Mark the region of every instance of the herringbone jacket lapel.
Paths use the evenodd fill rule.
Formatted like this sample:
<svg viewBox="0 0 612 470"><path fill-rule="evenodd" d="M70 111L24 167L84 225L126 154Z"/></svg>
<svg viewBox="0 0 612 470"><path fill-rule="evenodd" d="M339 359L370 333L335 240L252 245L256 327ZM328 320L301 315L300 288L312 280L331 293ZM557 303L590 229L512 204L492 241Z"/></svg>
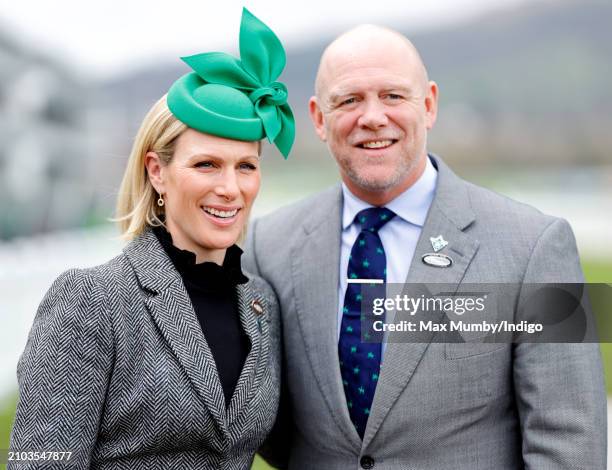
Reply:
<svg viewBox="0 0 612 470"><path fill-rule="evenodd" d="M241 324L251 343L251 349L247 357L227 411L228 426L232 427L250 402L253 395L258 388L265 370L265 366L268 361L269 349L269 309L262 297L253 291L252 282L237 286L238 302ZM262 306L263 312L257 314L253 307L255 302Z"/></svg>

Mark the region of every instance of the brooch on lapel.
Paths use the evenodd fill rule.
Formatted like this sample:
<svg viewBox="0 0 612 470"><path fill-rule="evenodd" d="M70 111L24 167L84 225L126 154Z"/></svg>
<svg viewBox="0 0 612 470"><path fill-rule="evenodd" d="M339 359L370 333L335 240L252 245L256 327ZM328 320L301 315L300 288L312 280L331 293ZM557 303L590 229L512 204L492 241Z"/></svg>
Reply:
<svg viewBox="0 0 612 470"><path fill-rule="evenodd" d="M260 300L253 300L251 303L251 307L254 312L258 315L262 315L264 312L264 311L263 307L259 301Z"/></svg>
<svg viewBox="0 0 612 470"><path fill-rule="evenodd" d="M422 257L422 262L432 267L447 268L452 265L453 261L449 256L438 252L440 251L448 245L448 241L445 240L441 234L436 237L430 237L430 240L434 253L425 253Z"/></svg>
<svg viewBox="0 0 612 470"><path fill-rule="evenodd" d="M448 245L448 242L444 239L442 235L437 236L439 237L430 237L430 241L433 249L436 253L438 252Z"/></svg>
<svg viewBox="0 0 612 470"><path fill-rule="evenodd" d="M253 311L254 311L256 315L258 328L260 333L262 333L262 328L261 319L264 313L264 309L260 301L256 299L251 302L251 307Z"/></svg>

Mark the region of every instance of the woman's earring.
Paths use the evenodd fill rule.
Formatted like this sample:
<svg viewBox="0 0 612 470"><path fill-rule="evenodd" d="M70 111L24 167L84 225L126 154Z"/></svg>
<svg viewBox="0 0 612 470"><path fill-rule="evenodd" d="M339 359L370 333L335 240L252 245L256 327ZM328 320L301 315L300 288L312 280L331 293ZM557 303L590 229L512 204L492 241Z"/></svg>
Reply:
<svg viewBox="0 0 612 470"><path fill-rule="evenodd" d="M157 201L157 205L160 207L163 207L165 202L161 194L159 194L159 197Z"/></svg>

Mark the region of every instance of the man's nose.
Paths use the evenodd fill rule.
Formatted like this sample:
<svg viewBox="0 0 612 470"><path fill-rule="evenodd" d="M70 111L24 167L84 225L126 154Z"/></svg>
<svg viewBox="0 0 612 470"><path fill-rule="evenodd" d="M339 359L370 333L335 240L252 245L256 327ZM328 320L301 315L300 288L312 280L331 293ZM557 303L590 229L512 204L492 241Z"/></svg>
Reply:
<svg viewBox="0 0 612 470"><path fill-rule="evenodd" d="M363 128L376 129L386 126L388 123L388 119L385 106L379 99L371 99L363 102L363 111L358 121L358 125Z"/></svg>
<svg viewBox="0 0 612 470"><path fill-rule="evenodd" d="M219 180L215 188L215 194L227 200L232 200L236 199L239 195L240 191L238 183L238 176L233 168L225 171L219 176Z"/></svg>

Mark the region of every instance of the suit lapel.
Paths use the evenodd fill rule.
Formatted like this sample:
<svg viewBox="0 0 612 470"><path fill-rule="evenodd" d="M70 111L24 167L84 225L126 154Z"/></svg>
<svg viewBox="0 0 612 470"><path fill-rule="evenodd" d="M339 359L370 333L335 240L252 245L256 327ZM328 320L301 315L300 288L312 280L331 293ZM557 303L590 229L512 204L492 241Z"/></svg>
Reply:
<svg viewBox="0 0 612 470"><path fill-rule="evenodd" d="M361 445L359 437L350 419L342 386L338 354L337 326L338 316L338 268L340 255L342 195L339 184L328 194L328 201L319 204L305 221L303 226L304 232L303 236L294 247L292 259L292 270L296 292L295 301L299 326L309 361L330 413L342 432L355 449L359 449Z"/></svg>
<svg viewBox="0 0 612 470"><path fill-rule="evenodd" d="M269 306L253 291L252 282L237 286L238 306L242 328L250 339L251 347L237 383L232 399L228 408L228 424L231 425L244 410L249 403L253 394L257 389L260 382L268 360L269 348ZM255 314L252 305L256 299L264 310L261 314Z"/></svg>
<svg viewBox="0 0 612 470"><path fill-rule="evenodd" d="M146 295L144 302L150 315L198 394L203 400L220 430L228 432L225 420L224 397L223 392L214 360L197 319L187 292L178 273L151 230L147 230L130 244L124 250Z"/></svg>
<svg viewBox="0 0 612 470"><path fill-rule="evenodd" d="M435 195L417 244L405 284L427 283L428 293L437 294L435 284L452 284L456 290L478 248L478 241L464 231L474 222L474 216L470 206L466 183L461 180L438 158L432 157L433 162L438 169L438 181ZM435 333L419 337L420 342L406 342L406 333L395 333L399 336L394 340L393 335L389 339L381 367L381 372L364 438L364 447L370 443L393 405L406 387ZM423 254L433 252L430 237L441 235L448 241L448 245L439 252L451 257L454 263L448 268L442 268L426 265L422 260ZM442 312L438 312L438 317L430 317L434 322L438 320ZM420 291L409 295L419 295Z"/></svg>

